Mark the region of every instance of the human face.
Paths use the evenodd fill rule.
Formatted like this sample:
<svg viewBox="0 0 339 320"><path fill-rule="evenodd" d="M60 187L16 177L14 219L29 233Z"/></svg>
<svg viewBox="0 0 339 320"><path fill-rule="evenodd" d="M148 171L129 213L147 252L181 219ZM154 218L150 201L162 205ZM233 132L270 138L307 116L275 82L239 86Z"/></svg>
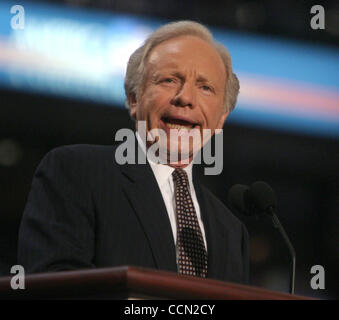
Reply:
<svg viewBox="0 0 339 320"><path fill-rule="evenodd" d="M179 155L181 148L180 143L171 145L169 140L170 129L198 129L202 138L204 134L203 129L211 129L212 134L218 129L222 128L228 114L224 109L224 91L226 79L225 67L221 58L213 46L198 37L192 36L180 36L163 42L153 48L149 54L145 67L145 75L140 94L135 100L130 100L131 116L138 121L142 120L146 121L146 133L153 129L163 129L168 137L167 142L168 149L178 148ZM193 157L193 147L190 143L188 153L191 161Z"/></svg>

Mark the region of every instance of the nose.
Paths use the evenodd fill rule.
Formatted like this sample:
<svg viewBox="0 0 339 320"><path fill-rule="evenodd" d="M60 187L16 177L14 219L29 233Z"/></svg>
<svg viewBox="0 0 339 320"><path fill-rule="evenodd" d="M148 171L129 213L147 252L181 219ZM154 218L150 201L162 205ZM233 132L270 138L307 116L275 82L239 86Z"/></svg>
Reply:
<svg viewBox="0 0 339 320"><path fill-rule="evenodd" d="M178 91L171 101L172 104L179 107L187 107L185 106L192 108L195 106L195 98L194 85L187 81L180 86L180 87Z"/></svg>

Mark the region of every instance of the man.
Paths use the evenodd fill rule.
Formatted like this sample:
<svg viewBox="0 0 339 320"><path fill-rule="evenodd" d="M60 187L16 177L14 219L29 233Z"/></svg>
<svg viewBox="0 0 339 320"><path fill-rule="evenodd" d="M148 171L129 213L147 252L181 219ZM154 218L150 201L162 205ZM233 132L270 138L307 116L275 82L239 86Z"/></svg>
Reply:
<svg viewBox="0 0 339 320"><path fill-rule="evenodd" d="M116 147L80 145L57 148L47 154L37 169L23 217L19 235L18 263L22 264L28 272L56 271L84 268L132 265L171 271L183 274L237 282L248 282L248 235L245 227L218 199L199 183L198 178L192 171L192 162L197 150L190 144L184 147L169 136L172 129L176 130L176 138L194 129L201 134L201 146L205 143L203 139L205 130L215 131L222 128L230 111L234 108L239 88L238 80L232 72L231 59L226 49L214 42L212 36L206 28L195 22L183 21L166 25L153 33L140 48L133 53L129 60L125 81L125 89L130 115L136 122L138 152L147 153L154 144L159 143L161 150L166 150L164 165L150 159L145 164L118 164L115 155ZM147 137L155 130L163 130L166 139L141 139L140 121L145 121ZM178 153L178 160L171 161L172 153Z"/></svg>

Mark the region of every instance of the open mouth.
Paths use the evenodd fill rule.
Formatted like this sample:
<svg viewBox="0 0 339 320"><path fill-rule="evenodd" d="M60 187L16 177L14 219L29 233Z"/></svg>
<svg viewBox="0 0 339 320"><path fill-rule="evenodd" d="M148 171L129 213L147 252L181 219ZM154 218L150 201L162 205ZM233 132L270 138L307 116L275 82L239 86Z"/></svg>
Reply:
<svg viewBox="0 0 339 320"><path fill-rule="evenodd" d="M161 119L168 128L173 129L181 130L182 129L190 130L198 126L198 124L187 120L175 118L163 117Z"/></svg>

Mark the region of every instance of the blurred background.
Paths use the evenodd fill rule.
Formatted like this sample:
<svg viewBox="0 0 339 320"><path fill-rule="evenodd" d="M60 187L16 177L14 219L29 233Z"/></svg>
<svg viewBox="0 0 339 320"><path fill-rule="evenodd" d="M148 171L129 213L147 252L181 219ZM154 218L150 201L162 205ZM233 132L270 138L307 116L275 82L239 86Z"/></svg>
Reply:
<svg viewBox="0 0 339 320"><path fill-rule="evenodd" d="M222 175L204 177L205 184L226 204L228 188L237 183L249 184L258 180L267 181L276 192L278 200L278 215L296 249L297 257L296 293L321 298L339 298L339 45L339 1L266 1L232 0L216 1L190 0L186 1L140 0L47 0L41 1L0 1L0 275L8 275L12 265L16 264L16 253L18 229L36 167L46 153L57 146L82 143L112 145L115 133L119 128L134 128L124 104L123 78L128 57L155 28L169 21L189 19L208 25L217 40L227 46L233 58L234 71L239 77L241 88L237 107L228 120L224 130L224 169ZM288 251L280 236L265 216L257 219L239 217L246 225L250 234L251 252L251 283L256 286L288 292L290 263ZM310 284L312 276L310 270L313 265L322 265L325 269L325 290L312 290ZM313 30L309 24L313 15L309 12L315 3L325 8L325 29ZM24 9L24 27L17 17L18 11L10 12L12 6L20 4Z"/></svg>

